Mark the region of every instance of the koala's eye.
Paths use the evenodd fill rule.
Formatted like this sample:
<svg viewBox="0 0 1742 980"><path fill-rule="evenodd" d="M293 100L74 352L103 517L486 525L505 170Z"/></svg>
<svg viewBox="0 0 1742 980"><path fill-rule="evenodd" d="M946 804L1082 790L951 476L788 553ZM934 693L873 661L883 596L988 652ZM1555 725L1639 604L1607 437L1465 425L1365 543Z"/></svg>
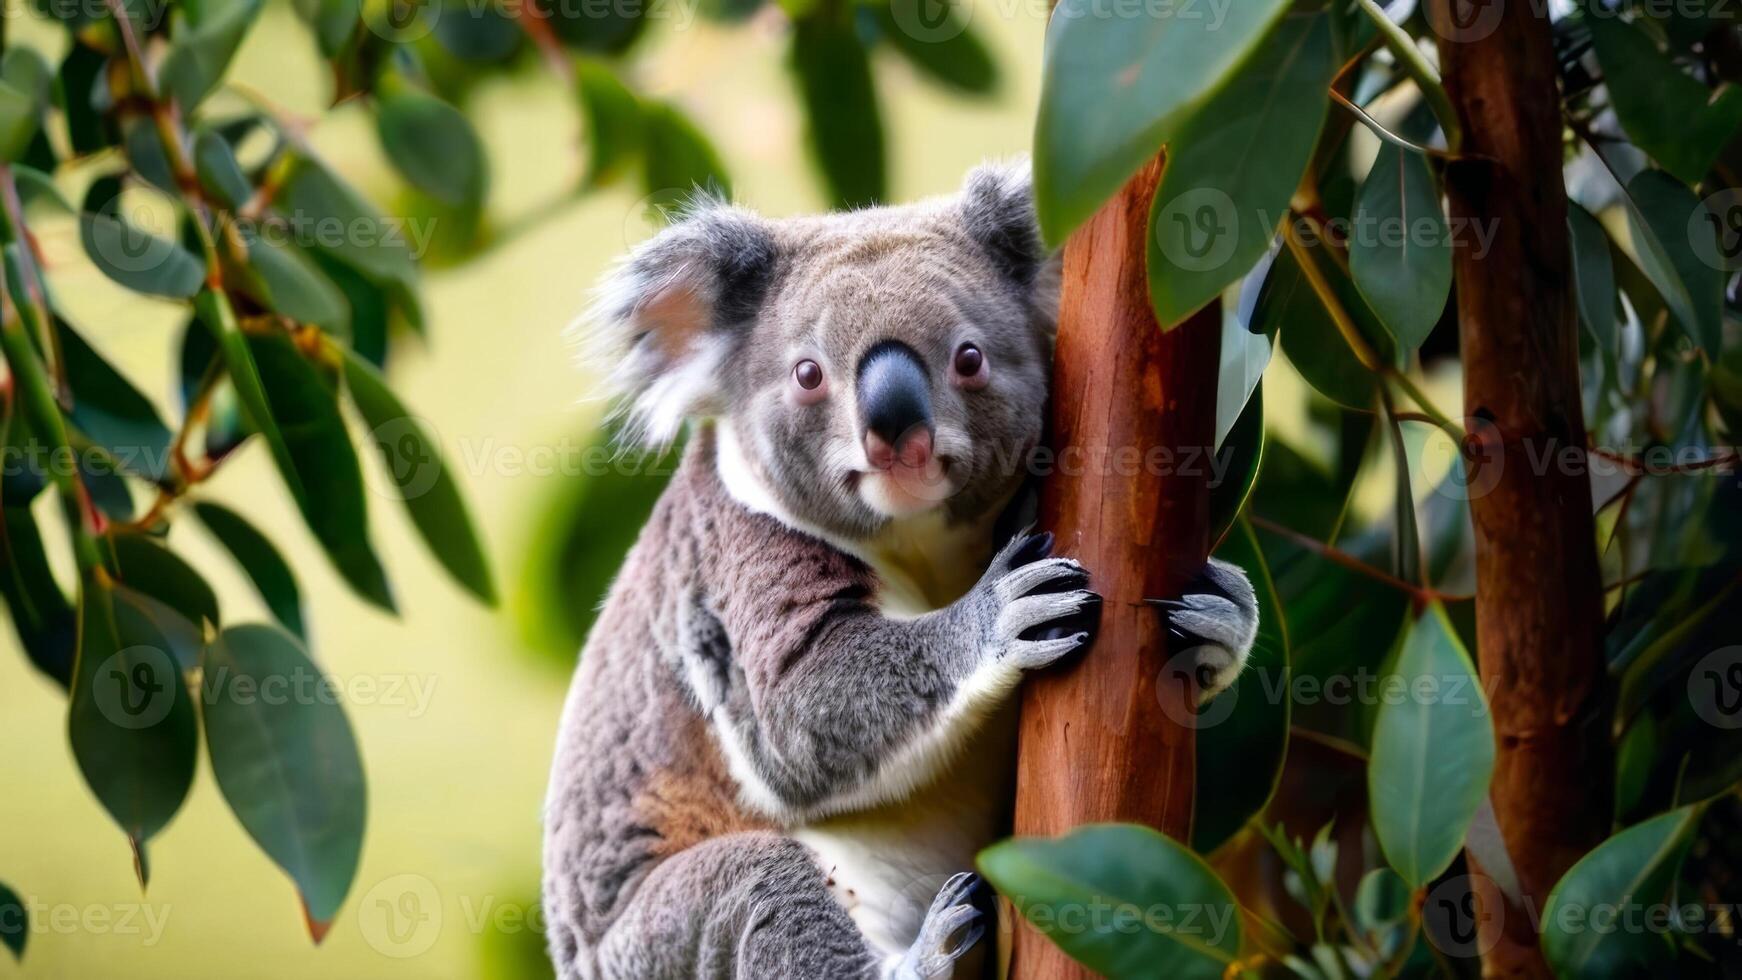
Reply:
<svg viewBox="0 0 1742 980"><path fill-rule="evenodd" d="M823 373L821 367L814 360L806 359L796 363L793 373L794 382L802 389L806 391L814 391L819 388L823 381Z"/></svg>
<svg viewBox="0 0 1742 980"><path fill-rule="evenodd" d="M973 343L964 343L956 350L953 360L953 368L959 383L966 387L973 388L983 387L987 381L988 371L987 359L981 349Z"/></svg>

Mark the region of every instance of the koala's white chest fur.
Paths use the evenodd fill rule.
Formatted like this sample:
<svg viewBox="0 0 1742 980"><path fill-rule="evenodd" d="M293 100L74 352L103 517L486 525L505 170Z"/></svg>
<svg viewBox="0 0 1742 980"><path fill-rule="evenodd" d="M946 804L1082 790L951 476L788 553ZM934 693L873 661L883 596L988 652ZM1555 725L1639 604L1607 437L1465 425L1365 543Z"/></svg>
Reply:
<svg viewBox="0 0 1742 980"><path fill-rule="evenodd" d="M872 943L891 955L911 944L938 889L952 874L973 869L976 854L1004 833L1014 775L1016 711L1012 695L1021 671L991 663L966 680L926 732L885 761L863 790L830 815L793 830L793 836L814 850L836 897ZM865 561L879 574L881 611L893 618L913 618L946 606L974 585L991 550L991 518L979 527L951 527L940 517L924 516L901 523L870 544L839 541L811 532ZM759 481L745 461L730 422L717 424L719 474L730 494L745 506L802 528Z"/></svg>

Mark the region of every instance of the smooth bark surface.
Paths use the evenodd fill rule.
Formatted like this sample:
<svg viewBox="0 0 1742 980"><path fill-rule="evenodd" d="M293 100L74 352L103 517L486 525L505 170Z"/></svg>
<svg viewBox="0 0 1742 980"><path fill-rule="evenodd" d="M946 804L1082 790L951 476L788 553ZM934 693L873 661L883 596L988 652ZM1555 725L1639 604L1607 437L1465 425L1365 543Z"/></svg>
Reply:
<svg viewBox="0 0 1742 980"><path fill-rule="evenodd" d="M1466 136L1460 159L1447 167L1446 186L1452 217L1497 232L1486 255L1471 240L1457 243L1456 269L1467 426L1481 441L1470 475L1476 556L1478 657L1496 728L1497 756L1490 797L1523 901L1539 911L1559 876L1607 834L1612 810L1612 763L1602 716L1601 592L1589 480L1582 463L1587 440L1580 399L1575 308L1562 169L1561 120L1549 23L1537 4L1489 4L1484 17L1462 24L1451 17L1471 5L1461 0L1435 0L1432 9L1446 86ZM1531 910L1515 900L1480 907L1478 943L1487 977L1547 977ZM1494 887L1477 887L1478 900L1500 894Z"/></svg>
<svg viewBox="0 0 1742 980"><path fill-rule="evenodd" d="M1056 532L1057 552L1083 561L1105 601L1099 638L1082 657L1027 679L1023 695L1015 832L1019 835L1057 835L1085 822L1132 821L1156 827L1179 840L1190 839L1195 747L1190 723L1195 694L1166 672L1165 622L1143 599L1175 595L1204 562L1208 549L1209 452L1213 451L1221 312L1216 303L1165 334L1155 321L1148 297L1145 263L1149 205L1163 164L1158 157L1066 242L1059 333L1054 373L1051 444L1058 451L1057 466L1042 494L1042 526ZM1025 923L1014 933L1011 976L1024 980L1092 976Z"/></svg>

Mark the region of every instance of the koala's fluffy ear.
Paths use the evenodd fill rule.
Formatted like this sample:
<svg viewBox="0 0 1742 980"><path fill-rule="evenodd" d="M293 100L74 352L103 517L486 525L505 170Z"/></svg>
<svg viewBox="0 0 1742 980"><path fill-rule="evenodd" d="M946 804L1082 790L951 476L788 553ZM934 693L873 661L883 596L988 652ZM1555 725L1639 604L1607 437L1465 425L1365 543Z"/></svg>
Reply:
<svg viewBox="0 0 1742 980"><path fill-rule="evenodd" d="M684 212L673 225L637 248L605 278L593 309L581 324L584 357L607 370L614 396L619 400L623 441L653 446L669 445L687 419L719 412L723 393L720 383L724 367L746 335L771 278L777 256L775 240L766 222L750 212L711 200Z"/></svg>
<svg viewBox="0 0 1742 980"><path fill-rule="evenodd" d="M1056 260L1046 249L1040 234L1033 197L1030 165L1025 160L1006 164L984 164L971 171L965 179L960 198L961 217L969 236L984 248L1001 272L1021 288L1046 290L1048 278L1056 279Z"/></svg>

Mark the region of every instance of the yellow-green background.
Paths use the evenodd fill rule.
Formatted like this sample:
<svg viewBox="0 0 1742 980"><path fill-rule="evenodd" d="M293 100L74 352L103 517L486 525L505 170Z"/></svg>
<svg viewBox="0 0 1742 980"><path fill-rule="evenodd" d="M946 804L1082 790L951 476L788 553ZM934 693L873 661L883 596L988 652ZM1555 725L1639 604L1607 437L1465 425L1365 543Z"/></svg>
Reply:
<svg viewBox="0 0 1742 980"><path fill-rule="evenodd" d="M244 507L285 551L301 575L314 655L341 682L434 684L425 712L408 703L348 703L369 778L369 817L358 880L322 946L307 936L292 884L251 843L218 793L204 760L185 808L151 845L153 879L142 900L125 840L81 782L64 735L64 695L29 667L9 627L0 627L0 880L40 904L22 967L0 951L0 977L467 977L519 974L516 954L536 957L541 940L516 918L537 898L541 802L566 676L527 652L515 621L515 588L539 518L562 475L530 475L538 448L583 444L596 416L590 380L575 369L561 333L610 259L647 233L636 190L614 188L581 200L562 198L580 174L583 136L570 93L538 66L485 87L470 108L488 148L494 178L489 208L498 227L520 230L469 264L428 275L428 344L404 337L393 353L392 381L416 411L439 431L488 545L505 601L497 611L481 607L451 584L424 551L395 500L370 497L373 536L397 588L400 618L385 617L349 594L326 565L262 452L253 445L221 470L208 487L211 497ZM771 214L795 214L821 206L822 194L802 152L802 121L783 67L784 37L778 17L734 27L657 22L627 68L641 90L675 99L715 140L743 201ZM1024 152L1037 93L1043 6L1017 0L978 4L972 19L1004 67L1004 86L993 100L972 100L940 92L887 52L877 57L891 150L891 195L899 201L952 190L964 172L983 159ZM367 115L358 106L325 113L327 75L311 39L284 3L270 5L231 75L315 123L312 138L323 154L378 202L388 205L397 183L382 160ZM70 221L38 225L56 287L79 328L171 416L180 309L120 291L85 261ZM216 585L228 621L263 619L265 612L225 555L185 522L171 535ZM54 59L64 49L60 31L8 7L10 43L33 43ZM155 945L95 918L144 902L165 922ZM425 913L440 912L383 939L380 900L400 901L408 886ZM58 518L44 510L45 537L58 538Z"/></svg>

